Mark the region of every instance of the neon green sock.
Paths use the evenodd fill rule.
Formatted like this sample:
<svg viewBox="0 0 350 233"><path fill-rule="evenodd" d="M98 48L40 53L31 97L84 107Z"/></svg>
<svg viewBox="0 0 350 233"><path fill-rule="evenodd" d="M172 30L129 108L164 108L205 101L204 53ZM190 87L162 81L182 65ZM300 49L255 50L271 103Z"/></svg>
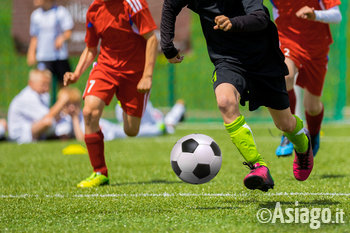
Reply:
<svg viewBox="0 0 350 233"><path fill-rule="evenodd" d="M303 153L307 151L308 147L308 139L303 129L303 122L298 116L294 115L293 116L295 117L296 121L296 126L293 132L289 133L284 132L284 135L292 142L294 146L296 151L299 153Z"/></svg>
<svg viewBox="0 0 350 233"><path fill-rule="evenodd" d="M253 165L256 163L260 163L259 164L267 167L267 165L264 161L260 154L258 153L253 136L253 135L250 128L246 123L244 118L245 117L241 115L231 123L229 124L224 124L228 133L229 133L231 140L235 145L245 160Z"/></svg>

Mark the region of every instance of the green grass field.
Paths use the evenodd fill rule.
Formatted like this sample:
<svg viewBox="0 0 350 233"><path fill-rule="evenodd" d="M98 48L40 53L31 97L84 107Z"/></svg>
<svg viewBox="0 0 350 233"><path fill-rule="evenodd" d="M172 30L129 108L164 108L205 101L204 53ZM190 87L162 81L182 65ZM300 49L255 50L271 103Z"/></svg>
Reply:
<svg viewBox="0 0 350 233"><path fill-rule="evenodd" d="M260 151L268 162L275 181L275 189L266 193L244 189L242 180L249 171L242 164L243 159L230 142L229 138L221 124L190 124L186 123L179 126L175 134L154 138L129 138L105 143L106 157L112 185L91 189L79 189L74 186L82 179L90 175L91 169L87 155L62 155L62 149L68 145L78 143L74 141L57 141L41 142L36 144L18 145L4 142L0 143L0 232L315 232L306 224L297 223L285 224L259 223L256 216L259 209L264 208L274 211L276 202L281 202L282 208L295 207L295 201L299 202L299 208L331 208L332 214L341 209L345 212L344 224L322 224L318 232L350 232L350 206L349 202L350 192L350 148L349 125L332 125L328 124L324 126L321 148L316 158L314 170L307 181L299 182L294 179L292 172L292 157L276 159L274 152L280 138L280 132L270 124L252 124L256 142ZM223 164L220 172L210 183L199 185L192 185L181 182L172 171L169 160L171 148L179 138L190 133L203 133L213 137L220 146L223 154Z"/></svg>

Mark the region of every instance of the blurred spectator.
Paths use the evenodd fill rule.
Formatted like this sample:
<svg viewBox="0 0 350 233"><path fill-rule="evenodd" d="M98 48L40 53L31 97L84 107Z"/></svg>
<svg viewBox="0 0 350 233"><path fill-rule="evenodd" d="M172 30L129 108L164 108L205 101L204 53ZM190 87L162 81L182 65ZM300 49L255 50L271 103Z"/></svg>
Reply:
<svg viewBox="0 0 350 233"><path fill-rule="evenodd" d="M7 130L7 123L6 119L2 118L0 120L0 140L6 139L5 138L5 134Z"/></svg>
<svg viewBox="0 0 350 233"><path fill-rule="evenodd" d="M32 12L30 20L30 34L31 38L27 55L27 62L30 67L37 63L37 68L41 70L46 69L50 70L54 76L58 79L59 87L63 87L63 77L64 73L71 70L68 60L68 50L66 41L70 39L72 33L72 29L74 25L73 20L67 9L62 6L56 6L54 0L34 0L33 3L35 7L40 7Z"/></svg>
<svg viewBox="0 0 350 233"><path fill-rule="evenodd" d="M8 127L9 139L18 143L27 143L42 139L45 139L54 136L54 128L59 115L62 110L69 100L69 96L64 94L60 96L55 104L50 109L49 104L50 99L49 92L52 76L49 70L36 70L30 70L28 84L11 102L8 113Z"/></svg>
<svg viewBox="0 0 350 233"><path fill-rule="evenodd" d="M185 111L184 100L178 100L177 102L165 117L163 113L158 109L153 107L150 101L148 101L145 111L142 117L138 137L144 137L157 136L169 133L174 133L175 127L183 118ZM66 106L61 113L61 117L56 127L56 135L62 138L75 138L78 140L84 140L84 121L81 109L81 94L79 90L75 88L71 88L67 87L60 90L58 95L59 99L61 95L65 91L69 96L70 101ZM124 133L123 120L123 110L118 103L116 106L116 117L119 123L114 123L105 119L101 118L99 122L102 131L104 135L104 140L107 141L119 138L124 138L128 136Z"/></svg>

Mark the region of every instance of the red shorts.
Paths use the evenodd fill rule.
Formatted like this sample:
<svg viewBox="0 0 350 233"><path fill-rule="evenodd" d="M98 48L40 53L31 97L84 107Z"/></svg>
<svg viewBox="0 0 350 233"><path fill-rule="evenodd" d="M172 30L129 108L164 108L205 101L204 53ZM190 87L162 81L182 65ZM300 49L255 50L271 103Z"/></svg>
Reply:
<svg viewBox="0 0 350 233"><path fill-rule="evenodd" d="M125 74L114 72L107 71L101 67L103 65L96 65L92 70L90 74L84 91L83 98L89 95L95 96L103 100L108 106L115 94L120 103L123 109L126 114L137 117L142 117L145 108L149 97L149 93L139 93L137 90L137 85L142 76L142 73L136 73L130 72L129 74Z"/></svg>
<svg viewBox="0 0 350 233"><path fill-rule="evenodd" d="M294 62L298 69L298 74L296 82L297 85L308 90L312 94L317 96L321 96L325 78L327 70L328 58L328 54L329 48L325 49L315 56L310 54L309 52L304 49L297 43L291 40L285 39L280 39L280 47L282 52L284 53L285 57L290 58Z"/></svg>

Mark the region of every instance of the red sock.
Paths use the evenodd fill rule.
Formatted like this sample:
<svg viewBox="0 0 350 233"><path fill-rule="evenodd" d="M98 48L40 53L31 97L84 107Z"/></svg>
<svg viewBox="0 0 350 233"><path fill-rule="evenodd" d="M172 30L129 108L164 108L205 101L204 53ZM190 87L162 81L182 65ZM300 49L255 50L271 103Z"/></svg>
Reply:
<svg viewBox="0 0 350 233"><path fill-rule="evenodd" d="M319 114L315 116L310 116L305 110L306 122L307 120L308 129L310 133L311 136L316 136L320 131L323 118L324 114L324 108L322 105L322 110Z"/></svg>
<svg viewBox="0 0 350 233"><path fill-rule="evenodd" d="M295 114L296 102L296 97L294 89L290 89L292 90L288 91L289 100L290 104L291 113L294 114Z"/></svg>
<svg viewBox="0 0 350 233"><path fill-rule="evenodd" d="M89 155L90 161L92 166L94 170L94 172L99 172L107 177L108 175L107 167L105 163L104 152L104 140L103 142L104 136L100 129L98 132L90 134L85 134L85 141Z"/></svg>

